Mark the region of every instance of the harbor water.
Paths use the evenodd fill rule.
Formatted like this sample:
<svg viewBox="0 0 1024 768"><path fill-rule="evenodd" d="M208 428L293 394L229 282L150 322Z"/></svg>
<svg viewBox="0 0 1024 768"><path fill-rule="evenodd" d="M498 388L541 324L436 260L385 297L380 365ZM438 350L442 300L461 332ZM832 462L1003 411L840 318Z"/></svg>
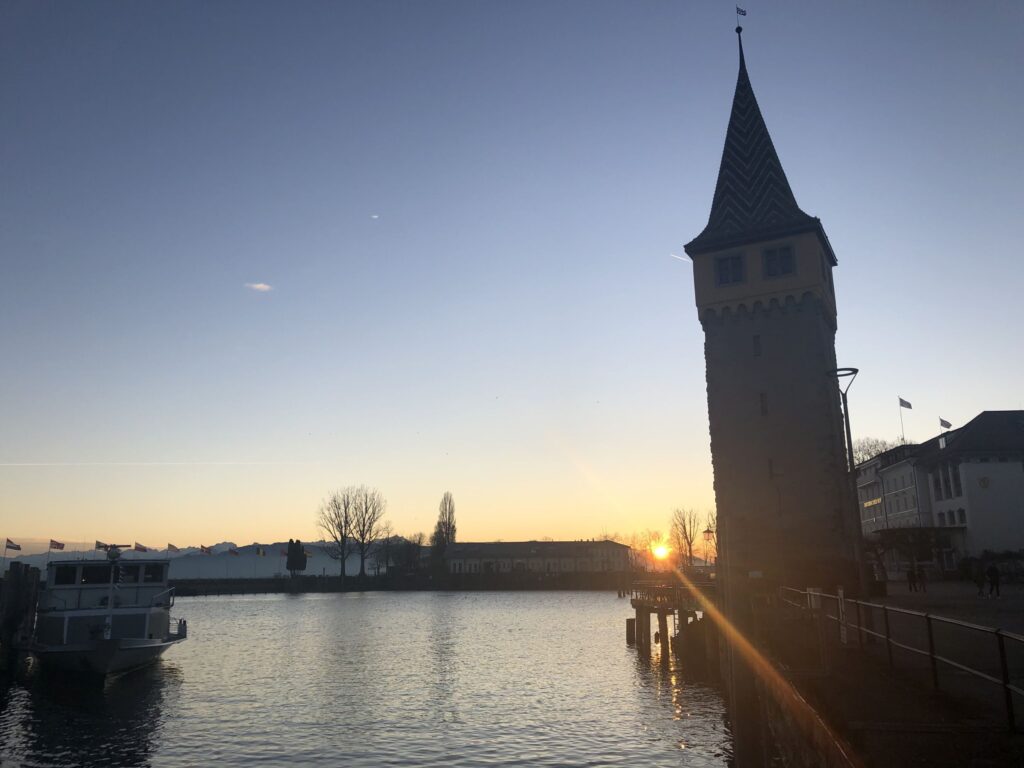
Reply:
<svg viewBox="0 0 1024 768"><path fill-rule="evenodd" d="M365 593L179 598L172 614L189 620L189 640L171 649L157 665L92 686L40 673L31 667L0 683L0 766L248 766L252 765L373 766L724 766L732 750L723 701L715 687L687 677L677 666L642 660L623 642L629 603L608 593L574 592Z"/></svg>

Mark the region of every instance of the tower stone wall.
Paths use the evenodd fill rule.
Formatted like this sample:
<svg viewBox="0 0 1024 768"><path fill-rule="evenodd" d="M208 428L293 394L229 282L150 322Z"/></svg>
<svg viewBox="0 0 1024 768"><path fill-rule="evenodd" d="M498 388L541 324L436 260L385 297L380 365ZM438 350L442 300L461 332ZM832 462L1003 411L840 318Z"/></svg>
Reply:
<svg viewBox="0 0 1024 768"><path fill-rule="evenodd" d="M798 298L791 296L703 313L708 403L714 479L723 562L732 578L763 578L772 583L834 585L848 567L850 547L847 525L848 492L843 427L837 384L831 373L836 367L834 344L834 317L823 299L808 291Z"/></svg>

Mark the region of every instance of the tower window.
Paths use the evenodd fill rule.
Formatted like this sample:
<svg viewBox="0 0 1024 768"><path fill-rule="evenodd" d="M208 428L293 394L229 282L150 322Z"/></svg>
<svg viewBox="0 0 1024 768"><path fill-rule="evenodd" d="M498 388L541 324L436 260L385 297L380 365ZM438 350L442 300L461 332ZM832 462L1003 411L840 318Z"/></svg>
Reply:
<svg viewBox="0 0 1024 768"><path fill-rule="evenodd" d="M762 352L761 343L761 339L760 335L753 335L753 357L760 357Z"/></svg>
<svg viewBox="0 0 1024 768"><path fill-rule="evenodd" d="M795 271L795 265L793 252L791 246L782 246L777 248L767 249L763 252L763 273L765 277L776 277L793 274Z"/></svg>
<svg viewBox="0 0 1024 768"><path fill-rule="evenodd" d="M767 393L762 391L760 394L760 410L762 416L766 416L768 412Z"/></svg>
<svg viewBox="0 0 1024 768"><path fill-rule="evenodd" d="M716 281L718 285L725 285L742 283L745 280L743 254L719 257L716 260Z"/></svg>

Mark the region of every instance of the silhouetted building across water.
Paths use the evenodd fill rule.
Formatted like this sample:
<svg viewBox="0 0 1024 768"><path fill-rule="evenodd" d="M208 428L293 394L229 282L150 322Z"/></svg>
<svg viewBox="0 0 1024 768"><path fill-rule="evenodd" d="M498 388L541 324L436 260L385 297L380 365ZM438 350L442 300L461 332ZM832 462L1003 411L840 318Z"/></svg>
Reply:
<svg viewBox="0 0 1024 768"><path fill-rule="evenodd" d="M582 573L625 572L629 570L629 547L610 540L594 541L537 541L515 542L455 543L448 545L445 552L448 572L453 574Z"/></svg>

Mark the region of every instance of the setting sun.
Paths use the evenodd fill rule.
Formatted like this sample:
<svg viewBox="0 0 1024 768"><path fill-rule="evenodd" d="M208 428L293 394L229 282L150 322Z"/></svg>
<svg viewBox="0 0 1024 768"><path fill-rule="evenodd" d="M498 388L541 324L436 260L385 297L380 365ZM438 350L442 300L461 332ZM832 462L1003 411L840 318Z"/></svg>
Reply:
<svg viewBox="0 0 1024 768"><path fill-rule="evenodd" d="M659 544L652 547L652 553L657 560L664 560L668 557L670 552L669 547L663 544Z"/></svg>

